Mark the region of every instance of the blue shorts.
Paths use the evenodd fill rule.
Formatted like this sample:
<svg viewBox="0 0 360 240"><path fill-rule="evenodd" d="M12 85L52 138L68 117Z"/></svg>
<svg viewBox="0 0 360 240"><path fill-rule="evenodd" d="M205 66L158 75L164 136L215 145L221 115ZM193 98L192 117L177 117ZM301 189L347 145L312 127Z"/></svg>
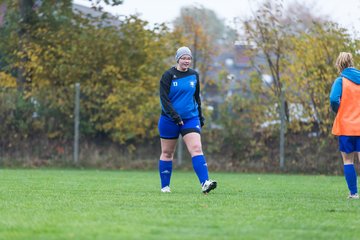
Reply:
<svg viewBox="0 0 360 240"><path fill-rule="evenodd" d="M200 121L198 116L188 119L183 119L183 121L184 125L180 126L175 123L172 119L166 116L162 115L161 114L158 124L158 129L160 134L160 138L167 139L177 139L180 133L181 133L182 137L188 133L195 132L199 133L201 132Z"/></svg>
<svg viewBox="0 0 360 240"><path fill-rule="evenodd" d="M360 136L340 136L338 137L339 145L339 150L348 154L354 152L360 152Z"/></svg>

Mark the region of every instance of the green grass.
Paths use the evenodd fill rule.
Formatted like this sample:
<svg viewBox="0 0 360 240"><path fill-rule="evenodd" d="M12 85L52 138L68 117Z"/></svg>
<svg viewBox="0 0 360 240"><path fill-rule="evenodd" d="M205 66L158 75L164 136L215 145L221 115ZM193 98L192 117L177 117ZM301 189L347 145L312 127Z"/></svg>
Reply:
<svg viewBox="0 0 360 240"><path fill-rule="evenodd" d="M218 180L218 189L208 195L203 195L194 173L174 171L172 179L172 193L168 194L160 193L158 172L74 170L6 170L0 170L0 239L214 239L360 239L360 200L346 200L347 192L344 177L323 176L213 173L212 178Z"/></svg>

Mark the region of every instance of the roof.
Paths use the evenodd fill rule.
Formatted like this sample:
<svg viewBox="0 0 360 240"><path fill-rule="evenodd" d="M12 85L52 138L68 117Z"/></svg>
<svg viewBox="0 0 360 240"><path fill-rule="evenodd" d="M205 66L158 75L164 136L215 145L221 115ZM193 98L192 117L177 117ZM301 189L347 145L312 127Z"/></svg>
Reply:
<svg viewBox="0 0 360 240"><path fill-rule="evenodd" d="M87 7L82 5L77 4L73 4L72 8L75 13L79 13L91 18L91 17L96 18L101 18L105 15L107 16L106 20L104 19L102 19L105 26L117 26L121 25L122 22L119 19L119 18L111 14L106 12L102 12L91 7Z"/></svg>

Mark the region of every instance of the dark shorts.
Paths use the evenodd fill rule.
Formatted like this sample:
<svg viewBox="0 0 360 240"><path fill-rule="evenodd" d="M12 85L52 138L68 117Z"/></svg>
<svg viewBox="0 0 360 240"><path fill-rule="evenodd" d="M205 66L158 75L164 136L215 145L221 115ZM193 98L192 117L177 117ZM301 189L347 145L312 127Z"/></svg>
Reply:
<svg viewBox="0 0 360 240"><path fill-rule="evenodd" d="M162 115L161 114L158 124L158 129L160 134L160 138L167 139L177 139L180 133L183 136L187 134L188 133L195 132L200 133L201 131L200 122L199 117L195 117L188 119L183 119L184 125L180 126L175 123L172 119L166 116Z"/></svg>
<svg viewBox="0 0 360 240"><path fill-rule="evenodd" d="M349 153L356 152L360 152L360 136L340 136L338 137L339 145L339 150L342 152Z"/></svg>

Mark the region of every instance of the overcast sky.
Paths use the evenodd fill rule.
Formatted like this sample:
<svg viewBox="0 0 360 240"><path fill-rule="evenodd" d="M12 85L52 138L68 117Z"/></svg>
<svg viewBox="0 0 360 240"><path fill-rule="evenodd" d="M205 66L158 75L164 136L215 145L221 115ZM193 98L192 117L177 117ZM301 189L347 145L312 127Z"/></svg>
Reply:
<svg viewBox="0 0 360 240"><path fill-rule="evenodd" d="M215 11L219 18L224 19L227 24L232 25L234 18L250 16L252 11L256 10L258 1L252 0L124 0L123 4L115 7L105 6L105 10L110 12L115 15L124 15L139 14L141 19L148 21L150 24L159 23L171 23L176 17L180 15L180 8L186 6L202 6ZM298 2L304 3L304 5L312 7L314 13L329 16L333 21L337 22L342 26L350 30L355 29L360 32L360 0L354 0L298 0ZM90 6L89 0L74 0L75 3L81 4L86 6ZM291 0L284 0L285 4Z"/></svg>

